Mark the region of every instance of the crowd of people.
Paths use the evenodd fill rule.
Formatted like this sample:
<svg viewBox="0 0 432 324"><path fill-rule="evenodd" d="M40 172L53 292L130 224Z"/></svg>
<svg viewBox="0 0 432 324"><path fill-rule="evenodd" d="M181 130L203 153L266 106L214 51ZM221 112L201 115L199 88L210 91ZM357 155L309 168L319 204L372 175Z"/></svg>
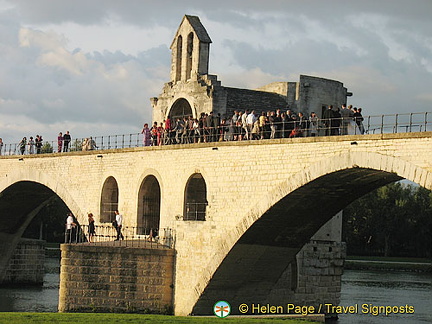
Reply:
<svg viewBox="0 0 432 324"><path fill-rule="evenodd" d="M36 135L36 137L30 136L28 140L27 137L23 137L21 141L17 145L13 145L13 151L15 151L15 147L21 155L28 154L37 154L53 152L55 143L51 142L52 146L51 145L47 148L44 148L44 143L42 135ZM61 131L58 135L56 143L57 143L57 153L65 152L69 152L71 149L71 143L72 139L69 131L63 134ZM76 147L72 148L73 151L79 149L83 151L96 150L98 147L96 143L92 137L82 139L82 141L78 141ZM5 145L1 137L0 139L0 155L2 155L3 149Z"/></svg>
<svg viewBox="0 0 432 324"><path fill-rule="evenodd" d="M327 136L332 135L365 134L363 123L362 109L344 105L340 108L329 105L320 119L315 112L311 112L309 116L305 116L302 112L296 113L289 109L285 111L278 109L274 111L264 111L258 114L254 110L234 111L233 115L227 118L221 118L220 114L202 113L198 119L188 116L176 118L168 118L160 123L155 122L151 128L146 122L142 130L144 146L158 146L162 145L225 141L233 141L316 136L323 130Z"/></svg>
<svg viewBox="0 0 432 324"><path fill-rule="evenodd" d="M362 108L343 105L339 108L330 105L323 111L321 119L314 111L307 116L301 112L296 113L289 109L285 110L279 109L271 111L263 111L258 113L254 110L234 111L233 115L223 118L220 114L208 113L203 113L197 118L187 116L168 118L161 122L154 122L151 128L146 122L141 132L144 146L155 146L175 144L201 143L223 141L234 141L300 137L324 135L328 136L337 135L364 134L365 130L363 123ZM25 136L17 145L21 155L26 154L42 154L43 140L41 135L36 135L35 139L31 136L28 141ZM57 139L57 152L68 152L71 148L71 136L68 130L66 133L59 132ZM80 144L72 149L86 151L99 149L94 139L90 137L76 142ZM4 144L0 137L0 156Z"/></svg>

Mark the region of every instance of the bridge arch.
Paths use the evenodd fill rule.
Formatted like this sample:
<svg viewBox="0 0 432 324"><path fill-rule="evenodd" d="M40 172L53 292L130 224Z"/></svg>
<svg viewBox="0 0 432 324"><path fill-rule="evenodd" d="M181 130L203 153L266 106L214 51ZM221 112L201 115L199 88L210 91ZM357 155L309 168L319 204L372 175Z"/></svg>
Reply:
<svg viewBox="0 0 432 324"><path fill-rule="evenodd" d="M8 188L10 188L14 185L25 181L41 185L52 191L55 194L64 202L79 221L84 221L86 217L76 201L72 196L62 178L54 175L49 175L34 168L26 168L24 165L19 170L10 172L7 175L0 183L0 196Z"/></svg>
<svg viewBox="0 0 432 324"><path fill-rule="evenodd" d="M274 291L283 273L296 262L296 255L316 231L333 216L353 201L367 193L384 185L405 178L432 190L432 172L398 158L375 153L361 152L351 152L344 154L337 154L329 161L320 161L311 165L274 188L241 219L237 223L235 229L229 231L217 245L217 252L206 269L206 281L197 287L204 287L192 311L195 314L204 314L213 308L210 304L219 298L222 290L224 298L233 305L255 301L245 298L251 295L251 291L260 291L260 300L275 300ZM295 291L295 284L291 287Z"/></svg>
<svg viewBox="0 0 432 324"><path fill-rule="evenodd" d="M59 197L66 206L79 218L80 210L76 208L76 204L70 197L60 182L50 188L49 185L53 185L52 179L45 178L49 184L43 184L30 178L36 178L43 179L40 173L34 172L32 177L23 177L24 179L18 180L19 176L16 174L8 174L8 178L13 181L7 184L0 183L0 252L2 256L0 259L0 284L4 279L6 274L6 270L14 251L20 240L24 232L39 212L56 197ZM58 215L62 217L66 220L66 215Z"/></svg>

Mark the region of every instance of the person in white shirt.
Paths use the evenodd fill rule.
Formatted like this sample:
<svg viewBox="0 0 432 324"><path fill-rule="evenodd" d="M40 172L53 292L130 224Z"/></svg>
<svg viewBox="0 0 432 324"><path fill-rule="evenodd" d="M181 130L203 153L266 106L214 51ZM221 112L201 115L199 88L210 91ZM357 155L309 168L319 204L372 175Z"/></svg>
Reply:
<svg viewBox="0 0 432 324"><path fill-rule="evenodd" d="M74 219L71 212L70 212L66 215L68 216L66 220L66 226L65 239L65 243L73 243L74 231L72 230L75 228L76 224L75 225Z"/></svg>
<svg viewBox="0 0 432 324"><path fill-rule="evenodd" d="M123 217L118 211L118 210L115 211L116 217L116 226L117 236L116 241L121 239L124 240L124 237L122 233L121 233Z"/></svg>
<svg viewBox="0 0 432 324"><path fill-rule="evenodd" d="M248 139L251 140L253 139L251 135L254 123L257 121L257 117L255 116L255 112L253 109L250 114L246 116L247 129L248 133L247 134Z"/></svg>

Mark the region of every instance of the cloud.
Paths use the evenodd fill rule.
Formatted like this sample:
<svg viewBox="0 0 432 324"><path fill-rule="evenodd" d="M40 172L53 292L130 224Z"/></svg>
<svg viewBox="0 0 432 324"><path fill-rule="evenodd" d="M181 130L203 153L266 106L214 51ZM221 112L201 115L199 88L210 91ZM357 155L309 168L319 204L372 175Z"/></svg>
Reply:
<svg viewBox="0 0 432 324"><path fill-rule="evenodd" d="M66 48L68 41L63 35L12 25L5 24L8 34L15 34L16 38L10 37L1 39L0 54L2 61L0 68L0 128L4 139L10 135L15 142L23 136L34 135L43 131L46 136L52 137L60 131L71 130L77 136L108 134L116 131L121 133L138 132L144 121L151 121L150 97L157 95L166 79L160 79L169 75L169 48L163 46L139 53L136 57L119 52L100 52L86 53L78 49L71 51Z"/></svg>
<svg viewBox="0 0 432 324"><path fill-rule="evenodd" d="M209 69L225 86L255 88L274 81L297 81L300 73L339 80L354 94L351 103L377 113L387 113L425 110L425 103L429 103L432 80L432 24L430 17L432 2L428 0L402 1L331 1L254 0L246 2L239 0L212 2L193 1L91 0L55 0L0 0L0 133L16 140L29 133L34 135L42 129L49 137L67 129L77 136L139 131L142 123L151 121L150 98L158 95L169 78L171 56L169 46L184 14L198 14L212 40Z"/></svg>

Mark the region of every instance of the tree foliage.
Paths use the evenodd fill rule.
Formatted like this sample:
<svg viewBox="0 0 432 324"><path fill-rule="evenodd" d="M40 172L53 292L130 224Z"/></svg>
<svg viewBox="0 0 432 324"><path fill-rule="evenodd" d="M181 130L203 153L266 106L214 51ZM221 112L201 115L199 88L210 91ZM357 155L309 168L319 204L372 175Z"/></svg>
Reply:
<svg viewBox="0 0 432 324"><path fill-rule="evenodd" d="M53 153L53 149L52 145L48 142L45 142L42 147L41 149L41 153Z"/></svg>
<svg viewBox="0 0 432 324"><path fill-rule="evenodd" d="M380 188L355 201L344 210L343 231L343 237L347 244L348 254L355 255L375 255L392 256L431 257L432 245L432 192L422 187L396 182Z"/></svg>

